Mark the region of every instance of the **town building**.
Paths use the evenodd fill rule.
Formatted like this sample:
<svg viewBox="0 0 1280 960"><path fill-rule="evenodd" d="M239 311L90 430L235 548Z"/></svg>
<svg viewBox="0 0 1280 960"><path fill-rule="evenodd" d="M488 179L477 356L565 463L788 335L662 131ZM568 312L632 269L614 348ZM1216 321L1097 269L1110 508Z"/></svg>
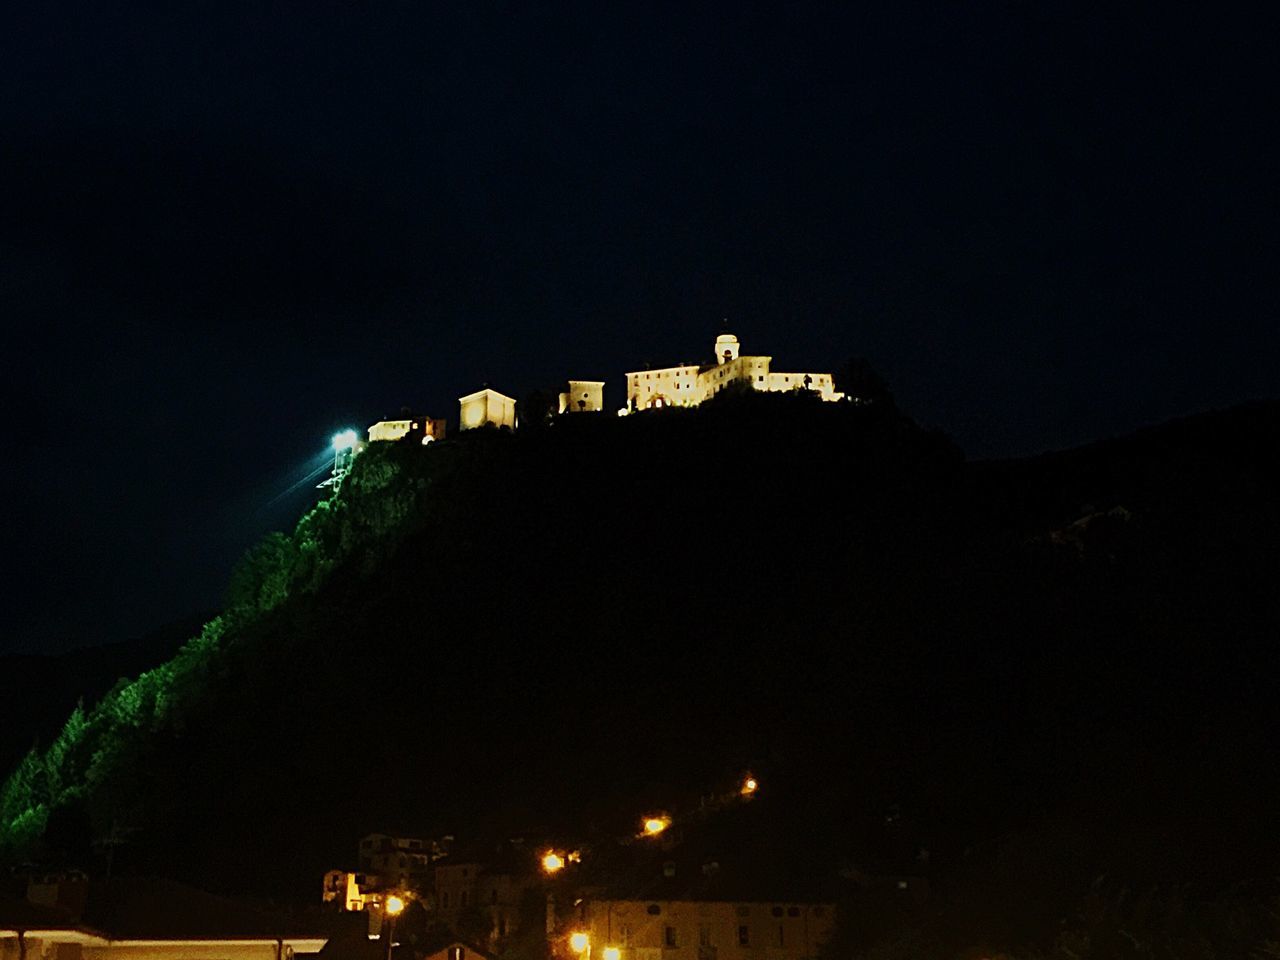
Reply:
<svg viewBox="0 0 1280 960"><path fill-rule="evenodd" d="M364 836L359 842L357 864L360 871L379 876L382 887L404 888L429 878L433 856L442 856L443 852L434 842L414 837L400 837L379 833Z"/></svg>
<svg viewBox="0 0 1280 960"><path fill-rule="evenodd" d="M325 874L323 884L323 902L346 911L360 911L380 902L382 886L381 879L378 875L340 870L332 870Z"/></svg>
<svg viewBox="0 0 1280 960"><path fill-rule="evenodd" d="M427 944L422 960L496 960L495 955L487 950L453 937L444 939L435 944Z"/></svg>
<svg viewBox="0 0 1280 960"><path fill-rule="evenodd" d="M833 903L783 901L678 899L593 899L580 904L582 927L598 957L606 947L619 951L610 960L805 960L817 957L833 929L835 912Z"/></svg>
<svg viewBox="0 0 1280 960"><path fill-rule="evenodd" d="M434 895L436 916L443 924L459 933L463 933L463 927L475 925L484 929L468 929L465 933L483 946L492 947L505 938L516 933L520 926L525 899L530 893L542 890L540 878L521 855L521 851L504 850L496 856L450 860L437 864L434 870Z"/></svg>
<svg viewBox="0 0 1280 960"><path fill-rule="evenodd" d="M623 413L667 407L695 407L735 384L766 392L812 391L825 401L842 400L845 394L835 391L833 374L827 373L780 373L771 370L772 357L741 355L737 336L727 333L717 336L714 347L714 364L683 364L666 368L626 373L627 403Z"/></svg>
<svg viewBox="0 0 1280 960"><path fill-rule="evenodd" d="M565 390L559 393L558 413L603 412L603 381L569 380Z"/></svg>
<svg viewBox="0 0 1280 960"><path fill-rule="evenodd" d="M368 428L368 437L370 442L388 442L399 441L406 437L410 437L410 442L417 441L424 445L445 438L446 423L444 419L421 416L406 416L399 419L379 421Z"/></svg>
<svg viewBox="0 0 1280 960"><path fill-rule="evenodd" d="M506 427L513 430L517 427L516 409L516 401L512 398L486 387L474 393L459 398L460 407L459 430L473 429L491 424L498 427Z"/></svg>
<svg viewBox="0 0 1280 960"><path fill-rule="evenodd" d="M82 877L29 883L25 899L0 900L0 960L240 960L291 960L297 954L316 954L325 946L327 937L294 921L170 881L127 879L89 881Z"/></svg>

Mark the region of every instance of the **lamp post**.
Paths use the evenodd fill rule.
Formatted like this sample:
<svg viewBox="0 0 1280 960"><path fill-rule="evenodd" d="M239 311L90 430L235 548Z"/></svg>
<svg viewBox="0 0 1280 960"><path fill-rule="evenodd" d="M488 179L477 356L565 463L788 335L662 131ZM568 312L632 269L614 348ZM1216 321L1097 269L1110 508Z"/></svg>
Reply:
<svg viewBox="0 0 1280 960"><path fill-rule="evenodd" d="M385 898L383 909L384 918L386 922L385 937L386 941L385 954L386 960L391 960L394 937L395 918L403 912L405 904L401 897L394 895L390 895Z"/></svg>

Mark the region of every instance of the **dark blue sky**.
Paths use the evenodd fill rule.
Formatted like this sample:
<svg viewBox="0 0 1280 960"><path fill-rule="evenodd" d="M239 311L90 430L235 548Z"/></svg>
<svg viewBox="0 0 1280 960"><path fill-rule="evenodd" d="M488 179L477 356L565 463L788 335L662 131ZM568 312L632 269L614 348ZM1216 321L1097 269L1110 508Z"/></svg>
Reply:
<svg viewBox="0 0 1280 960"><path fill-rule="evenodd" d="M230 562L265 529L291 523L303 499L270 500L303 472L336 427L365 424L406 404L456 419L455 398L486 380L516 396L567 375L607 379L616 401L623 370L701 356L726 315L748 350L772 354L782 369L831 368L852 355L869 358L920 422L946 430L973 456L1011 455L1070 445L1181 414L1277 393L1276 24L1153 8L1139 13L1054 4L884 5L645 7L364 2L279 4L193 1L162 8L130 4L29 3L0 23L3 119L0 308L6 320L7 574L0 647L38 649L120 638L218 601Z"/></svg>

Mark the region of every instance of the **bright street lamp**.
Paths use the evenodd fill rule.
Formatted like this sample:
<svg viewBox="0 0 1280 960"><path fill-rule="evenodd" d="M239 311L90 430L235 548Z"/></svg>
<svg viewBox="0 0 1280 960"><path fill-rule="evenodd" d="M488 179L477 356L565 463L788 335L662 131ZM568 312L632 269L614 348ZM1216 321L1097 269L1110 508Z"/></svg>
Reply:
<svg viewBox="0 0 1280 960"><path fill-rule="evenodd" d="M587 953L589 957L590 943L590 938L588 934L584 932L573 932L569 938L569 945L574 952L580 954Z"/></svg>
<svg viewBox="0 0 1280 960"><path fill-rule="evenodd" d="M646 835L655 836L660 834L667 829L670 824L670 818L664 815L647 817L643 822L643 830Z"/></svg>
<svg viewBox="0 0 1280 960"><path fill-rule="evenodd" d="M396 917L402 913L405 907L405 902L402 897L395 895L389 895L384 899L383 908L386 943L384 956L387 960L391 960L394 943L394 930Z"/></svg>

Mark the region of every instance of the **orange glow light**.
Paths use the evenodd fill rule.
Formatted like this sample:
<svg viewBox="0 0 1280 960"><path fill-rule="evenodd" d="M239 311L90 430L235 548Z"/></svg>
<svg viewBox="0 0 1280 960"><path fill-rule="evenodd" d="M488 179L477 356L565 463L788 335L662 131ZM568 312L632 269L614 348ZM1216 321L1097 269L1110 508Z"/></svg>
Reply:
<svg viewBox="0 0 1280 960"><path fill-rule="evenodd" d="M664 815L647 817L643 823L643 830L646 835L655 836L660 834L666 830L670 824L670 818Z"/></svg>

